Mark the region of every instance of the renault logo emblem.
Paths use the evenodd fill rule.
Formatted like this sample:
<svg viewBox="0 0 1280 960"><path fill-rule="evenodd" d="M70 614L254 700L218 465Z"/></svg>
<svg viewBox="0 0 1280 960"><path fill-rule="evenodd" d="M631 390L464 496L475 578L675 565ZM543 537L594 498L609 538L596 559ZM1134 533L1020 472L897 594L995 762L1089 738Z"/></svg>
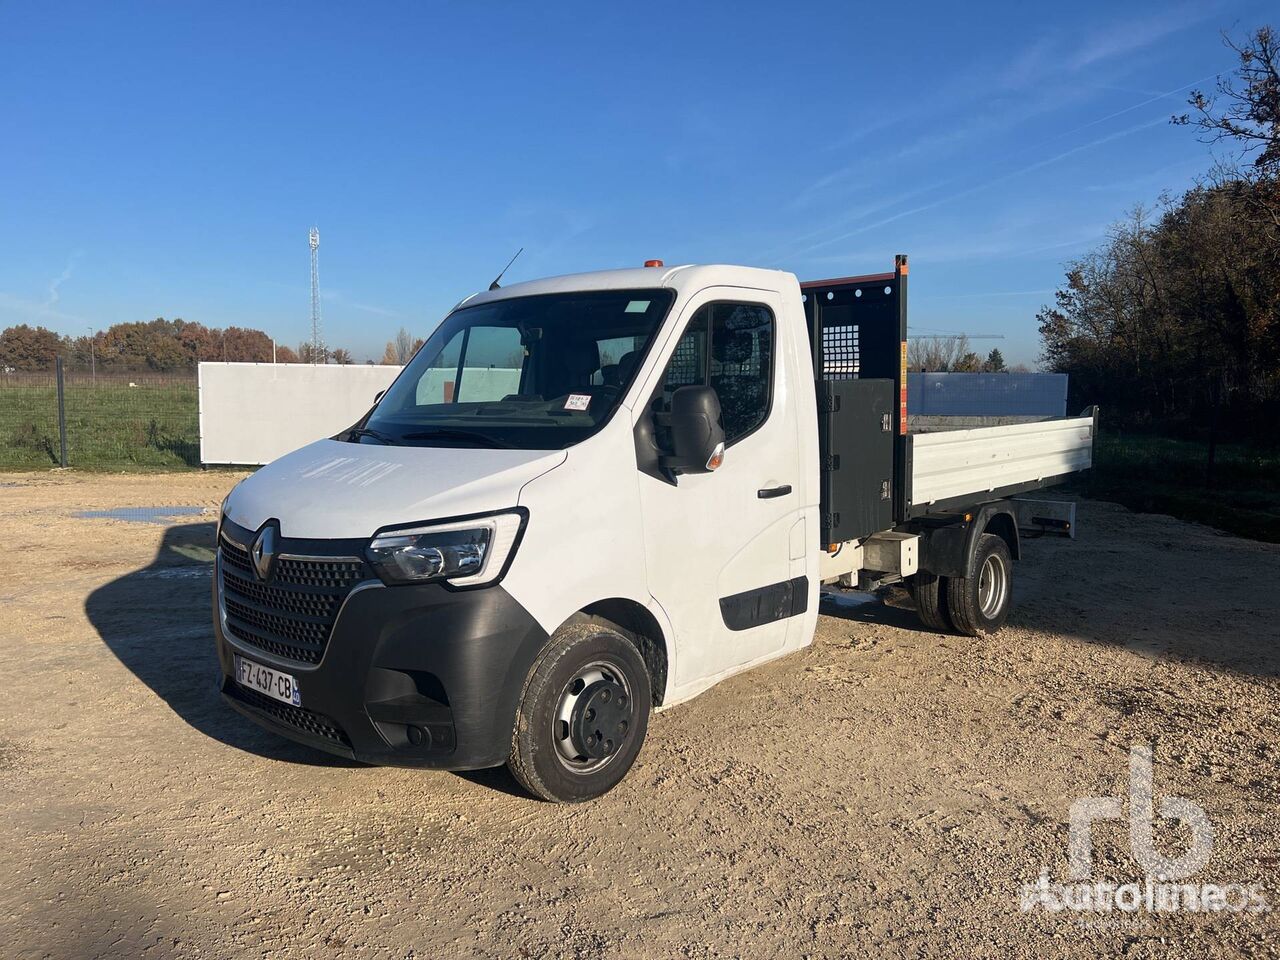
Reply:
<svg viewBox="0 0 1280 960"><path fill-rule="evenodd" d="M259 533L251 549L251 556L254 567L260 580L265 580L269 578L276 553L276 530L274 526L266 526Z"/></svg>

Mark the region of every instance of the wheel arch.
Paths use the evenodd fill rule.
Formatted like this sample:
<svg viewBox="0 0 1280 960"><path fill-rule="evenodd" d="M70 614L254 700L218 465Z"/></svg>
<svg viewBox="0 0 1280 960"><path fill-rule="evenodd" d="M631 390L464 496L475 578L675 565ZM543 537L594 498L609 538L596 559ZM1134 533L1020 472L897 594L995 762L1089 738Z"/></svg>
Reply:
<svg viewBox="0 0 1280 960"><path fill-rule="evenodd" d="M587 622L602 622L621 629L635 642L648 669L654 707L662 706L665 698L670 666L668 645L661 626L654 614L642 604L627 598L614 597L593 602L570 616L564 623Z"/></svg>
<svg viewBox="0 0 1280 960"><path fill-rule="evenodd" d="M989 516L986 523L982 528L982 533L989 533L1000 536L1006 543L1013 561L1020 560L1020 540L1015 516L1011 508L1004 504L1000 504Z"/></svg>
<svg viewBox="0 0 1280 960"><path fill-rule="evenodd" d="M917 526L910 528L921 535L921 548L920 568L938 576L961 577L970 575L969 567L981 536L986 533L1000 536L1005 542L1013 560L1021 560L1019 532L1013 508L1008 501L993 501L973 508L970 513L941 515L941 525Z"/></svg>

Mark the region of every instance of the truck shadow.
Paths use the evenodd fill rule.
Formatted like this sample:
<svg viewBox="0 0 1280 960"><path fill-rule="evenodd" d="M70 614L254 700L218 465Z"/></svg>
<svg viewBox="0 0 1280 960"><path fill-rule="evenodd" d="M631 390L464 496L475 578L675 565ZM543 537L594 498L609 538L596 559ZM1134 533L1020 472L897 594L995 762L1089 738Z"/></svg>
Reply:
<svg viewBox="0 0 1280 960"><path fill-rule="evenodd" d="M1155 539L1158 550L1143 550L1122 539L1076 542L1052 538L1023 538L1023 561L1016 566L1013 609L1003 633L1009 636L1021 631L1093 646L1122 650L1137 656L1247 677L1267 679L1280 677L1280 591L1256 588L1280 580L1280 555L1269 545L1231 538L1211 531L1142 521L1137 535ZM852 591L822 590L819 611L825 618L892 627L940 638L955 635L937 633L921 625L908 592L894 586L879 596ZM1088 515L1101 514L1100 526L1116 511L1108 505L1085 504ZM1188 569L1196 569L1196 583L1189 582Z"/></svg>
<svg viewBox="0 0 1280 960"><path fill-rule="evenodd" d="M819 611L821 615L837 619L892 627L922 633L934 633L921 623L909 601L895 596L892 603L879 596L855 591L824 590L819 593Z"/></svg>
<svg viewBox="0 0 1280 960"><path fill-rule="evenodd" d="M166 527L160 546L152 562L93 591L85 602L85 613L107 648L138 678L187 723L204 734L227 745L274 760L318 766L362 766L350 761L299 745L257 727L223 703L216 686L218 666L212 638L211 595L215 523L205 522Z"/></svg>
<svg viewBox="0 0 1280 960"><path fill-rule="evenodd" d="M477 786L507 795L520 800L529 801L531 797L518 782L505 766L491 768L463 771L454 771L456 776Z"/></svg>

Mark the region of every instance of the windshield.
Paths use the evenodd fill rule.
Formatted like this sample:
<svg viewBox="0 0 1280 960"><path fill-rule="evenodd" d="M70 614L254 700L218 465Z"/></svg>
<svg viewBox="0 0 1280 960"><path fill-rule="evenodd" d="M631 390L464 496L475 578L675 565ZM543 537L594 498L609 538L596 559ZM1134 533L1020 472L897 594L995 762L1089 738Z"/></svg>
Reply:
<svg viewBox="0 0 1280 960"><path fill-rule="evenodd" d="M567 293L507 299L460 309L450 314L399 375L364 424L339 437L357 442L405 445L563 449L589 437L609 419L623 396L673 301L673 292L659 289Z"/></svg>

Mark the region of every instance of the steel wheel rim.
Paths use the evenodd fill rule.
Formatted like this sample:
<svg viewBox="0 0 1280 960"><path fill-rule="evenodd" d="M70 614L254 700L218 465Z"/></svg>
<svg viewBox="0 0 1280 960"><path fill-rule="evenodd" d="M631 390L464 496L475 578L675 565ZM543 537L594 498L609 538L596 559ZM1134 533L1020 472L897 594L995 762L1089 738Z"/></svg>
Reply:
<svg viewBox="0 0 1280 960"><path fill-rule="evenodd" d="M614 660L596 660L578 669L563 688L552 721L552 736L557 758L565 769L578 775L595 773L609 764L620 754L634 727L634 710L631 685L623 669ZM613 745L605 756L590 756L601 747L586 748L582 735L585 726L591 726L585 714L593 691L597 699L604 690L609 693L608 699L616 705L619 694L625 698L625 729L618 730L616 722L605 734L607 739L612 735Z"/></svg>
<svg viewBox="0 0 1280 960"><path fill-rule="evenodd" d="M979 577L978 592L979 608L985 618L994 619L1004 605L1008 590L1007 568L1002 558L993 553L984 560Z"/></svg>

